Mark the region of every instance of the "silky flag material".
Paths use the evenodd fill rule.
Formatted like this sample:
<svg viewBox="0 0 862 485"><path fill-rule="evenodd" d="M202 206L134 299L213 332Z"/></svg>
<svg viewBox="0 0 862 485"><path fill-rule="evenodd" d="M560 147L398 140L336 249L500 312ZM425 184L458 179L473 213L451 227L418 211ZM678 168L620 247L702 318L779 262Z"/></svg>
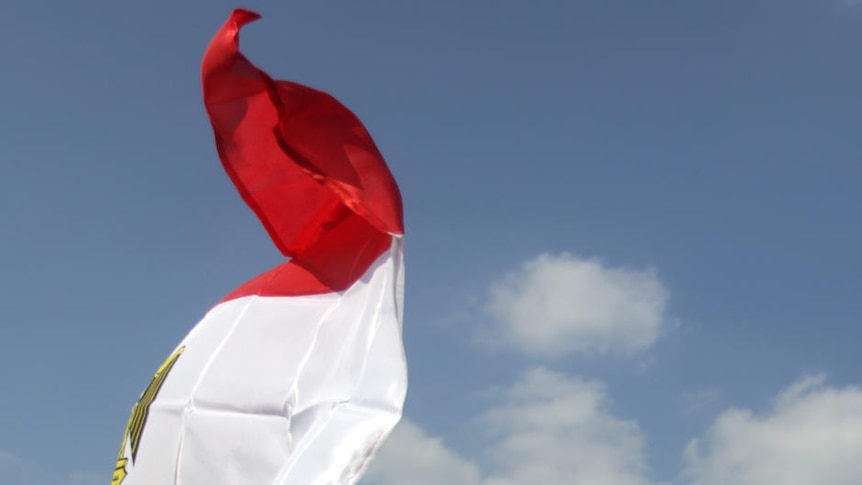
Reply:
<svg viewBox="0 0 862 485"><path fill-rule="evenodd" d="M259 15L237 9L213 38L204 56L202 70L204 101L212 126L221 163L247 204L256 213L280 251L291 259L238 287L210 310L162 364L132 410L111 485L330 485L355 483L378 447L400 418L408 380L401 335L403 288L403 226L399 190L378 149L357 117L328 94L291 82L274 80L250 63L238 50L238 30Z"/></svg>

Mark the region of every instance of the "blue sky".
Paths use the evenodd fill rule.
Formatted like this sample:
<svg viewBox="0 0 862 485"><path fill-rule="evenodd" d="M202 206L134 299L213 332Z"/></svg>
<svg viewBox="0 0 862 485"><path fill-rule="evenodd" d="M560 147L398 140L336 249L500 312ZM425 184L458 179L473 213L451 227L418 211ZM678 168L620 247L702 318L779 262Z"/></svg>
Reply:
<svg viewBox="0 0 862 485"><path fill-rule="evenodd" d="M411 371L405 418L363 483L370 485L416 484L501 485L533 483L646 484L855 484L862 467L862 372L859 365L862 220L862 94L862 3L839 0L755 0L632 2L603 0L579 2L438 2L419 5L391 2L246 2L265 17L243 31L242 50L269 74L330 91L363 118L399 182L406 206L407 272L405 339ZM237 285L282 259L220 168L201 101L198 69L204 48L235 4L223 2L54 2L11 0L2 3L0 98L0 325L0 483L86 485L107 483L130 407L156 367L206 310Z"/></svg>

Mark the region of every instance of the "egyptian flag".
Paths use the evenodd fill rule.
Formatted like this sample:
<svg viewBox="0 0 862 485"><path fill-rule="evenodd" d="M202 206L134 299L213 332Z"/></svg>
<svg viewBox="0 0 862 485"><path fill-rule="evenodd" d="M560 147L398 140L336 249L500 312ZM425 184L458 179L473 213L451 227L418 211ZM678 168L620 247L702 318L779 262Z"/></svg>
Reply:
<svg viewBox="0 0 862 485"><path fill-rule="evenodd" d="M122 443L111 485L322 485L356 483L373 453L400 419L408 377L401 335L403 287L402 238L402 207L398 188L373 140L356 116L328 94L291 82L275 80L249 62L238 50L239 28L260 16L245 10L235 10L210 43L202 62L203 97L224 169L288 261L238 287L210 310L161 366L134 407Z"/></svg>

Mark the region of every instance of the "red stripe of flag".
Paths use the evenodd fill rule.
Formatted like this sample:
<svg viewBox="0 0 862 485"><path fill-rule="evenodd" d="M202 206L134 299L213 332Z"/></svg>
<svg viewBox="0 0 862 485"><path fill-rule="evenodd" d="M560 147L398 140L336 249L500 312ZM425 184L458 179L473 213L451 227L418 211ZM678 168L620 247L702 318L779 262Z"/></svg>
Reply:
<svg viewBox="0 0 862 485"><path fill-rule="evenodd" d="M371 136L356 116L330 95L296 83L272 79L239 53L238 35L242 26L259 18L258 14L237 8L213 38L204 56L202 70L204 101L214 132L217 149L223 166L245 201L261 221L278 249L292 260L251 280L226 297L230 299L252 294L275 296L325 293L344 290L354 283L391 244L391 235L403 234L402 202L398 188Z"/></svg>

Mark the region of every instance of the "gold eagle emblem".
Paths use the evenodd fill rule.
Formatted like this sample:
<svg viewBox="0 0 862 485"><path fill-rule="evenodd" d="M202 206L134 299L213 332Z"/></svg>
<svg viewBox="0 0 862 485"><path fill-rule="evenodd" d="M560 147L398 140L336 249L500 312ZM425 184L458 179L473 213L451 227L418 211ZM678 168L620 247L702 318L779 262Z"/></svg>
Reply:
<svg viewBox="0 0 862 485"><path fill-rule="evenodd" d="M169 373L186 347L180 347L159 367L152 379L133 408L129 420L125 429L112 480L111 485L121 485L127 475L126 466L131 458L132 463L134 464L149 413L150 406L157 396ZM131 452L130 458L126 456L127 441Z"/></svg>

